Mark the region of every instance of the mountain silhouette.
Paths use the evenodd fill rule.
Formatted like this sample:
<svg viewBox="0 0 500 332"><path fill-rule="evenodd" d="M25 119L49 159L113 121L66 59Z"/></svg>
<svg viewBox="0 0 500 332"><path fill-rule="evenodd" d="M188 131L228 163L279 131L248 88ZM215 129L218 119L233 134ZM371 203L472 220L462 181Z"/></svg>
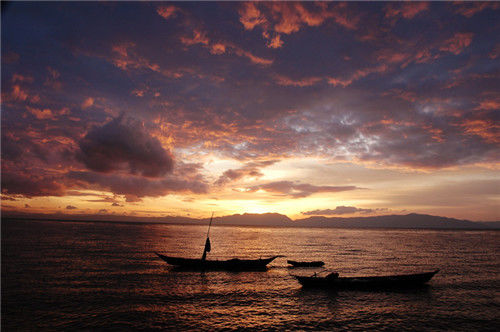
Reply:
<svg viewBox="0 0 500 332"><path fill-rule="evenodd" d="M335 217L313 216L307 218L292 220L288 216L277 213L269 213L257 214L245 213L223 216L214 218L214 225L262 226L283 227L326 228L392 228L415 229L500 229L500 221L488 222L476 222L445 217L413 213L405 215L389 215L362 217ZM107 214L92 215L80 214L67 215L63 214L55 214L3 213L2 220L15 219L33 219L67 221L119 222L154 223L179 224L204 225L208 223L209 218L195 218L175 216L145 217L124 216Z"/></svg>

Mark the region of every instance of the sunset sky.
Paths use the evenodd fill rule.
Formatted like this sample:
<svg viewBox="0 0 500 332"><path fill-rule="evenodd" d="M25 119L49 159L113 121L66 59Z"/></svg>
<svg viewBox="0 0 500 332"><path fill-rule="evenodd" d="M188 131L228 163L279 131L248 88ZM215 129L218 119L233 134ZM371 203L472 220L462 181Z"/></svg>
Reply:
<svg viewBox="0 0 500 332"><path fill-rule="evenodd" d="M481 221L500 220L500 130L500 3L406 2L335 3L321 2L200 2L182 3L142 2L59 2L43 3L15 2L2 6L1 105L2 213L20 212L33 213L209 217L212 211L216 214L279 212L295 219L316 215L349 217L389 214L423 213Z"/></svg>

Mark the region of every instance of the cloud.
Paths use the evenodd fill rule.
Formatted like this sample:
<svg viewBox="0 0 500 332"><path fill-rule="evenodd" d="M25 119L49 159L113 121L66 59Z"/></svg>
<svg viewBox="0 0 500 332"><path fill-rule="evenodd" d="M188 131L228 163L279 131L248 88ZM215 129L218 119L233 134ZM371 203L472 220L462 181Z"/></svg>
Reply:
<svg viewBox="0 0 500 332"><path fill-rule="evenodd" d="M350 9L346 3L337 3L331 4L324 2L316 2L312 4L299 2L244 2L239 9L240 20L245 30L252 30L258 26L263 30L262 36L267 40L266 46L272 48L280 48L283 44L281 38L281 34L288 35L300 31L304 26L315 27L319 26L330 20L343 27L350 30L356 29L360 20L360 16Z"/></svg>
<svg viewBox="0 0 500 332"><path fill-rule="evenodd" d="M429 9L429 3L427 2L417 1L419 2L410 2L392 3L388 4L385 8L385 18L393 18L398 19L396 18L402 17L406 19L412 19L420 13Z"/></svg>
<svg viewBox="0 0 500 332"><path fill-rule="evenodd" d="M383 73L387 71L389 67L385 64L381 64L374 67L369 67L362 69L357 70L347 78L328 77L327 80L330 85L336 86L340 86L344 87L348 86L354 82L371 74L376 73Z"/></svg>
<svg viewBox="0 0 500 332"><path fill-rule="evenodd" d="M40 109L27 106L28 111L34 115L38 120L52 119L54 120L55 118L53 112L49 109Z"/></svg>
<svg viewBox="0 0 500 332"><path fill-rule="evenodd" d="M496 10L500 8L500 3L492 1L491 2L487 1L482 2L456 2L455 5L457 5L455 12L469 18L482 11L488 9Z"/></svg>
<svg viewBox="0 0 500 332"><path fill-rule="evenodd" d="M210 42L206 32L201 30L195 29L192 36L190 37L186 36L182 36L181 35L180 40L184 45L189 46L195 45L197 44L208 45Z"/></svg>
<svg viewBox="0 0 500 332"><path fill-rule="evenodd" d="M218 55L223 54L226 52L226 45L222 43L213 43L210 47L210 53Z"/></svg>
<svg viewBox="0 0 500 332"><path fill-rule="evenodd" d="M320 193L329 192L333 193L338 192L354 190L359 188L355 186L317 186L309 184L295 182L289 181L276 181L247 188L247 192L255 192L261 190L279 195L288 196L295 198L301 198L309 196L316 193Z"/></svg>
<svg viewBox="0 0 500 332"><path fill-rule="evenodd" d="M119 43L112 46L113 56L109 59L115 66L123 70L136 69L148 69L155 72L161 72L160 66L157 64L151 62L144 57L137 55L133 49L135 48L136 44L132 42L126 42L122 43Z"/></svg>
<svg viewBox="0 0 500 332"><path fill-rule="evenodd" d="M70 210L77 209L77 207L71 205L67 205L66 208L66 209Z"/></svg>
<svg viewBox="0 0 500 332"><path fill-rule="evenodd" d="M461 52L471 44L474 34L472 33L456 33L453 37L444 41L442 46L440 48L441 51L444 51L452 53L456 55L460 54Z"/></svg>
<svg viewBox="0 0 500 332"><path fill-rule="evenodd" d="M91 170L106 173L122 170L134 175L138 174L148 177L159 177L171 172L174 166L173 158L170 152L164 149L159 140L151 135L142 124L134 120L125 119L121 116L114 119L101 127L95 127L91 129L79 143L80 152L77 157Z"/></svg>
<svg viewBox="0 0 500 332"><path fill-rule="evenodd" d="M95 98L89 97L85 99L81 106L82 106L83 109L86 109L90 107L94 104L94 99Z"/></svg>
<svg viewBox="0 0 500 332"><path fill-rule="evenodd" d="M171 5L162 5L157 8L157 11L158 15L159 15L165 19L168 19L172 17L175 17L176 14L179 10L180 9L175 6Z"/></svg>
<svg viewBox="0 0 500 332"><path fill-rule="evenodd" d="M92 188L100 190L106 190L118 195L125 195L128 201L138 201L143 197L158 197L167 195L171 193L182 192L189 192L197 194L208 193L208 187L206 183L200 180L196 180L184 179L171 176L155 179L131 175L106 174L94 172L82 172L72 171L67 173L67 177L77 182L83 188Z"/></svg>
<svg viewBox="0 0 500 332"><path fill-rule="evenodd" d="M13 99L16 100L24 101L28 98L28 94L23 89L20 85L13 85L12 90L12 94L11 94Z"/></svg>
<svg viewBox="0 0 500 332"><path fill-rule="evenodd" d="M479 137L488 143L493 143L500 144L500 125L497 121L485 119L465 119L460 125L463 129L466 135L474 135Z"/></svg>
<svg viewBox="0 0 500 332"><path fill-rule="evenodd" d="M289 86L302 87L311 86L323 80L321 77L313 77L305 78L298 80L294 80L288 77L281 75L276 75L275 78L276 82L280 85L285 86Z"/></svg>
<svg viewBox="0 0 500 332"><path fill-rule="evenodd" d="M280 48L283 44L283 40L282 42L281 37L279 34L271 38L267 37L265 37L269 39L269 40L266 45L267 47L272 48Z"/></svg>
<svg viewBox="0 0 500 332"><path fill-rule="evenodd" d="M2 175L1 179L2 185L2 194L13 195L21 195L28 198L40 196L63 196L65 191L65 187L63 183L63 179L61 177L47 174L36 174L29 172L14 172L2 170Z"/></svg>
<svg viewBox="0 0 500 332"><path fill-rule="evenodd" d="M181 36L180 40L184 45L189 46L200 44L204 47L208 49L210 53L214 55L231 54L236 54L237 56L244 57L250 60L252 63L260 65L265 66L271 65L274 61L274 60L261 57L257 56L250 52L240 47L235 44L230 42L220 41L215 42L210 39L207 32L196 28L193 32L193 36Z"/></svg>
<svg viewBox="0 0 500 332"><path fill-rule="evenodd" d="M1 200L4 201L17 201L17 199L13 197L7 196L3 194L1 196Z"/></svg>
<svg viewBox="0 0 500 332"><path fill-rule="evenodd" d="M262 161L250 162L246 164L242 167L238 169L230 169L225 171L219 178L215 183L215 185L221 186L226 184L240 179L246 177L260 177L264 175L260 172L260 168L266 167L271 165L277 162L277 160L268 160L266 161Z"/></svg>
<svg viewBox="0 0 500 332"><path fill-rule="evenodd" d="M353 206L338 206L334 209L312 210L313 211L301 212L301 213L305 215L339 215L348 214L361 213L366 214L371 213L382 210L388 210L386 209L371 209L357 208Z"/></svg>
<svg viewBox="0 0 500 332"><path fill-rule="evenodd" d="M273 64L274 60L270 59L268 59L256 56L250 52L242 49L238 47L233 47L234 49L235 54L239 56L245 57L249 59L252 63L265 66L269 66L269 65Z"/></svg>
<svg viewBox="0 0 500 332"><path fill-rule="evenodd" d="M241 6L238 11L240 16L240 21L243 25L246 30L252 30L255 26L265 24L267 21L261 12L257 7L257 3L253 2L244 2Z"/></svg>

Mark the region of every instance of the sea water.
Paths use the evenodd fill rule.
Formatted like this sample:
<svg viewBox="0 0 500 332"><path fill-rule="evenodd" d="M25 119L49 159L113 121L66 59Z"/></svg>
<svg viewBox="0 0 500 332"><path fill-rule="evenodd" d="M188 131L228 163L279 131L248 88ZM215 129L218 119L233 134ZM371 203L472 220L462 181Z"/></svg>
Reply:
<svg viewBox="0 0 500 332"><path fill-rule="evenodd" d="M208 259L251 258L286 255L272 262L267 272L187 272L174 270L156 256L155 251L168 255L197 258L202 255L207 226L14 220L2 222L1 323L4 331L51 329L120 330L158 329L171 331L238 329L271 330L496 330L500 325L499 231L401 230L360 230L213 226L210 235L212 246ZM405 291L343 291L302 289L292 274L307 275L336 271L342 276L379 275L431 271L439 268L440 272L423 288ZM323 260L324 268L288 268L286 259L299 260Z"/></svg>

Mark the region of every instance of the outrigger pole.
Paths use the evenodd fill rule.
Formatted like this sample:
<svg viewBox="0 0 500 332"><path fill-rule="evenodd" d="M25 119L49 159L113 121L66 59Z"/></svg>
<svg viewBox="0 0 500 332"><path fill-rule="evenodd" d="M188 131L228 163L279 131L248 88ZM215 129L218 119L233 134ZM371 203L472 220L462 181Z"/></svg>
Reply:
<svg viewBox="0 0 500 332"><path fill-rule="evenodd" d="M203 261L207 259L206 258L207 252L210 252L211 250L211 246L209 238L209 233L211 225L213 218L214 212L212 212L207 233L206 241L202 258Z"/></svg>

